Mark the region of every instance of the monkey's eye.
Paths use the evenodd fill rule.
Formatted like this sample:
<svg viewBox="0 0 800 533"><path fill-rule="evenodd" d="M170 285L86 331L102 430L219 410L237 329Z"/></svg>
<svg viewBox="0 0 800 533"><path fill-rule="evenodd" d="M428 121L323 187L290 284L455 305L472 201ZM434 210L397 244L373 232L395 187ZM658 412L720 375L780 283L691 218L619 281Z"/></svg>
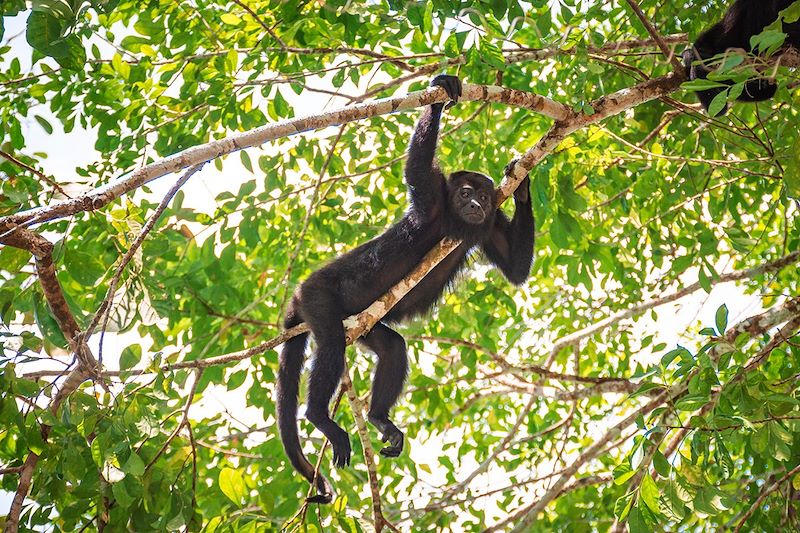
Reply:
<svg viewBox="0 0 800 533"><path fill-rule="evenodd" d="M484 194L481 194L480 199L484 202L488 201L488 195Z"/></svg>
<svg viewBox="0 0 800 533"><path fill-rule="evenodd" d="M460 193L460 196L463 198L468 198L470 195L470 191L467 189L462 189Z"/></svg>

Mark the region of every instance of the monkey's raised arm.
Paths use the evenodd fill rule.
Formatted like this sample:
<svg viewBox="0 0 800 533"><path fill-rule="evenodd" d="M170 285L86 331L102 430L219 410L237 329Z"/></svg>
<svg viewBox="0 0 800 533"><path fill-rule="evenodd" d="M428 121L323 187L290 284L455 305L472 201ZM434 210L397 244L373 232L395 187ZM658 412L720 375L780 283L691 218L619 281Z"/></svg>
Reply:
<svg viewBox="0 0 800 533"><path fill-rule="evenodd" d="M489 237L482 247L485 254L494 265L498 267L507 279L512 283L517 285L521 284L528 278L532 262L534 242L535 224L529 190L529 180L527 176L514 192L515 206L514 216L510 221L500 209L496 210L494 225ZM513 168L514 161L506 169Z"/></svg>
<svg viewBox="0 0 800 533"><path fill-rule="evenodd" d="M412 209L422 214L433 215L436 207L441 205L443 189L444 177L435 163L435 156L441 115L444 103L436 103L427 107L420 118L411 139L408 151L408 159L404 173L412 205ZM451 98L456 101L461 93L461 85L458 78L454 76L441 75L434 78L431 82L431 86L442 86Z"/></svg>

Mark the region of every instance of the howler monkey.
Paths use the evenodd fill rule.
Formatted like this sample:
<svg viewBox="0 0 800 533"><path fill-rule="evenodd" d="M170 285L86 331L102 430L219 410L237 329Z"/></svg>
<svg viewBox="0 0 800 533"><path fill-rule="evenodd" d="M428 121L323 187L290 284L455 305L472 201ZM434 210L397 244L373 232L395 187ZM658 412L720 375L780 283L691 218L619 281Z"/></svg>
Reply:
<svg viewBox="0 0 800 533"><path fill-rule="evenodd" d="M342 255L310 275L295 293L288 307L284 322L286 329L306 321L316 342L308 384L306 418L327 437L333 448L333 462L338 468L349 464L351 451L349 435L329 417L329 404L343 373L345 359L345 333L342 320L366 308L414 269L429 250L444 237L460 239L462 243L440 263L390 310L358 343L377 355L368 420L381 432L383 441L389 444L379 452L385 457L397 457L403 449L404 435L389 418L390 410L400 395L408 369L406 347L403 337L388 325L428 311L466 263L469 252L478 246L513 284L522 284L529 275L533 253L534 223L527 176L515 193L515 212L511 221L495 206L495 192L492 180L483 174L462 170L445 177L435 160L439 123L444 104L436 102L425 109L411 138L404 175L411 204L403 217L379 236ZM308 481L315 484L317 493L308 501L328 504L334 495L330 484L310 463L302 452L297 425L297 397L308 334L304 333L286 341L280 355L277 383L277 417L281 439L290 462ZM441 74L432 80L431 85L443 87L451 100L457 101L461 93L460 79Z"/></svg>
<svg viewBox="0 0 800 533"><path fill-rule="evenodd" d="M706 62L713 57L731 48L740 48L752 53L759 53L758 49L752 49L749 38L762 32L765 27L777 20L779 12L792 4L796 0L735 0L721 20L702 33L691 48L683 52L684 65L690 80L705 79L711 71ZM754 78L747 81L741 94L736 100L747 102L763 101L773 97L777 88L776 84L765 78ZM787 35L783 44L800 47L800 22L783 23L783 30ZM718 87L695 92L703 106L707 111L713 98L723 91L725 87ZM724 114L727 109L727 104L719 113Z"/></svg>

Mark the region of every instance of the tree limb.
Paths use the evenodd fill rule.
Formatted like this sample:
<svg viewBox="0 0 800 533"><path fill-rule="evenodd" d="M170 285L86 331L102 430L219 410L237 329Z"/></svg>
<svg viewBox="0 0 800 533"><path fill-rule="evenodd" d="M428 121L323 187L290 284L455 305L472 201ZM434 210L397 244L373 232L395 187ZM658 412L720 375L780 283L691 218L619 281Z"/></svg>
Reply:
<svg viewBox="0 0 800 533"><path fill-rule="evenodd" d="M79 212L97 210L119 197L167 174L200 164L233 152L262 144L279 138L385 114L408 110L447 100L446 92L439 86L403 96L381 99L319 114L287 120L233 135L226 138L195 146L144 166L127 175L72 199L14 214L0 219L0 243L13 224L36 224L68 216ZM548 98L528 92L494 86L464 84L460 100L503 103L532 110L555 119L565 119L573 114L569 108Z"/></svg>
<svg viewBox="0 0 800 533"><path fill-rule="evenodd" d="M600 439L596 441L577 457L569 467L565 468L559 478L541 498L527 508L512 531L521 533L529 530L536 521L539 515L557 496L561 490L577 472L579 468L599 455L606 443L616 438L639 417L649 412L668 401L673 401L687 392L689 379L697 372L692 372L683 381L663 391L643 406L636 409L608 430ZM728 330L724 337L725 342L732 343L739 334L747 332L751 337L757 337L776 325L789 321L794 323L800 314L800 296L786 300L780 305L742 321ZM783 342L788 333L782 329L762 350L773 349L776 338ZM712 360L717 360L723 351L719 343L708 352Z"/></svg>

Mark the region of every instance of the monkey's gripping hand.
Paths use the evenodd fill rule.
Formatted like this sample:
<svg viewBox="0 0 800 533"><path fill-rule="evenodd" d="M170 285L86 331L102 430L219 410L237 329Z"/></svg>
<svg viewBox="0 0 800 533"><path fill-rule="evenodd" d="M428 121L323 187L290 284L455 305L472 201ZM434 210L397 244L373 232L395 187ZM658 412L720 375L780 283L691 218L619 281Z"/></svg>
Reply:
<svg viewBox="0 0 800 533"><path fill-rule="evenodd" d="M530 181L527 175L518 186L514 192L514 199L522 203L527 203L529 200L529 193ZM507 164L504 170L504 176L510 176L519 159L515 158Z"/></svg>
<svg viewBox="0 0 800 533"><path fill-rule="evenodd" d="M431 80L430 85L432 87L438 86L444 88L448 96L452 100L443 108L448 109L454 105L462 94L462 88L460 80L457 76L446 75L442 74L435 77Z"/></svg>

